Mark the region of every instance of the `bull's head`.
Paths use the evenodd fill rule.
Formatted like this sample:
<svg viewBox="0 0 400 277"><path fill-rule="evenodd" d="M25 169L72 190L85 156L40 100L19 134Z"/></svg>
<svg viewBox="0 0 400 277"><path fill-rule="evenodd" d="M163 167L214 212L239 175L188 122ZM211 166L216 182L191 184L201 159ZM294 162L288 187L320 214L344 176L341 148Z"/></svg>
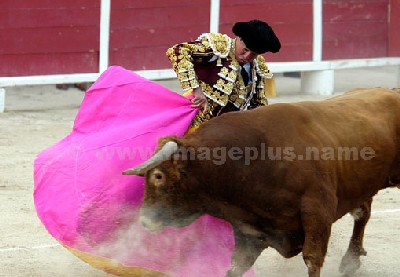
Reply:
<svg viewBox="0 0 400 277"><path fill-rule="evenodd" d="M188 168L188 160L181 155L183 155L177 141L161 141L159 149L149 160L136 167L123 172L124 175L134 175L145 176L146 180L145 183L144 200L140 212L140 220L143 226L150 231L155 231L162 230L165 226L182 227L190 224L200 216L200 206L196 199L197 195L193 192L193 186L196 181L193 177L189 175L190 171Z"/></svg>

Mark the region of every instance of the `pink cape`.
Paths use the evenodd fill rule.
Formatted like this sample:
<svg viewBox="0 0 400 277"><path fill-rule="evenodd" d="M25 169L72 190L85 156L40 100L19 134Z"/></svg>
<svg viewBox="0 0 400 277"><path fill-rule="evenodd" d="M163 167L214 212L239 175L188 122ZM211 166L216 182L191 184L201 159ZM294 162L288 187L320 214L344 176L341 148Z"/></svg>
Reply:
<svg viewBox="0 0 400 277"><path fill-rule="evenodd" d="M145 231L137 220L138 211L142 201L144 181L142 177L121 175L122 171L135 166L150 157L156 146L159 137L167 135L183 135L198 110L190 107L190 100L180 95L120 67L109 67L86 93L74 124L72 132L59 142L41 152L34 161L34 200L37 213L49 233L61 243L71 248L98 256L108 258L129 267L141 267L159 271L172 276L224 276L229 268L231 256L234 246L233 232L229 223L207 215L200 218L189 226L177 229L167 227L163 232L152 233ZM253 276L252 269L245 276Z"/></svg>

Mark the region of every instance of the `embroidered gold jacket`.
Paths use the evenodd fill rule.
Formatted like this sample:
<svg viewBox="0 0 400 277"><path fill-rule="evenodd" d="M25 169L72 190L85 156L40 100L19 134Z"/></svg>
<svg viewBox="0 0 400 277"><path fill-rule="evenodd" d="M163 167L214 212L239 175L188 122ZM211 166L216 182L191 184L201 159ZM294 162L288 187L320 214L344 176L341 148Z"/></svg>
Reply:
<svg viewBox="0 0 400 277"><path fill-rule="evenodd" d="M251 64L251 81L249 86L245 86L239 70L240 66L235 57L235 40L224 34L216 33L204 33L196 41L183 43L175 45L167 50L167 55L184 91L190 90L200 86L207 98L210 110L209 115L205 116L204 121L214 116L218 115L229 102L238 110L242 110L268 104L266 96L265 85L266 79L270 79L274 76L269 70L263 56L259 55Z"/></svg>

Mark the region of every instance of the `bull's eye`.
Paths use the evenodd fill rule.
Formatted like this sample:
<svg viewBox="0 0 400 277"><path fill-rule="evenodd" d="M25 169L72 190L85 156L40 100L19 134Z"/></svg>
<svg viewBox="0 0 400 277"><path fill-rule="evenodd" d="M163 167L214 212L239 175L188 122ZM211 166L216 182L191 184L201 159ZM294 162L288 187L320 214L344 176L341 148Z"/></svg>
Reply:
<svg viewBox="0 0 400 277"><path fill-rule="evenodd" d="M158 169L155 169L152 174L151 177L151 182L157 187L161 186L163 185L165 180L165 176L163 172Z"/></svg>
<svg viewBox="0 0 400 277"><path fill-rule="evenodd" d="M155 179L160 180L161 180L163 176L161 175L163 174L157 173L154 175Z"/></svg>

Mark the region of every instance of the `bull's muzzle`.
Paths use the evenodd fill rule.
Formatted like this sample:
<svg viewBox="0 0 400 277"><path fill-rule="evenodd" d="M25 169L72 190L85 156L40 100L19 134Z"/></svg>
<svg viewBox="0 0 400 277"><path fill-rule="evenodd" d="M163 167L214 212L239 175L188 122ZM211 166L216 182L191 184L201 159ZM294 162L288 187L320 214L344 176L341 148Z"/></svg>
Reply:
<svg viewBox="0 0 400 277"><path fill-rule="evenodd" d="M148 217L143 215L141 215L140 218L140 222L145 229L151 232L153 232L160 231L164 229L164 225L160 222L155 221Z"/></svg>

